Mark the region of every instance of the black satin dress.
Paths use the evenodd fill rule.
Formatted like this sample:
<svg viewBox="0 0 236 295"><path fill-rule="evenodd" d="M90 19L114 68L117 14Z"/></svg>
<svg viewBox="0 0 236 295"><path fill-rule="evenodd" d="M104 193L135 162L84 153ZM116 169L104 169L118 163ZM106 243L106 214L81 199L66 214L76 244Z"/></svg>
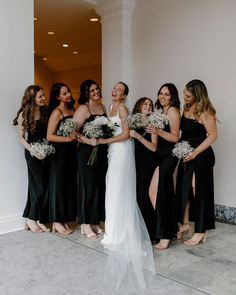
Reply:
<svg viewBox="0 0 236 295"><path fill-rule="evenodd" d="M48 185L49 171L48 158L41 160L31 156L29 151L25 149L25 156L27 164L28 172L28 197L25 209L24 210L23 217L31 219L36 221L38 220L42 223L47 223L49 220L49 208L47 191ZM36 128L33 134L28 133L28 143L31 143L40 141L46 137L46 133L47 125L42 123L41 120L36 120Z"/></svg>
<svg viewBox="0 0 236 295"><path fill-rule="evenodd" d="M150 236L151 240L155 240L154 239L155 219L154 210L150 200L149 193L149 188L150 184L154 171L156 167L156 153L148 149L139 141L135 139L135 151L136 173L136 183L137 197L137 201L145 223ZM136 130L141 136L145 131L145 127L140 129ZM151 134L145 134L144 138L151 142Z"/></svg>
<svg viewBox="0 0 236 295"><path fill-rule="evenodd" d="M187 200L190 200L190 221L195 221L195 232L199 233L203 233L207 230L215 228L214 203L214 193L213 170L215 159L214 153L211 147L198 154L194 160L185 163L185 166L181 160L178 170L177 179L177 192L178 210L179 220L182 224ZM187 118L183 115L181 119L181 123L180 127L182 131L182 135L180 141L184 140L189 142L192 147L195 148L201 144L207 137L207 133L204 125L196 121L197 120ZM193 196L192 187L192 181L193 173L195 173L195 197Z"/></svg>
<svg viewBox="0 0 236 295"><path fill-rule="evenodd" d="M100 224L100 221L105 221L105 178L108 164L107 163L107 145L102 144L98 146L97 158L97 162L92 165L94 166L88 166L87 163L93 150L93 146L81 143L80 142L78 149L77 155L78 161L78 187L77 202L78 224ZM105 112L104 114L100 115L91 114L89 118L85 121L83 125L86 123L94 120L96 116L106 116ZM83 133L83 126L81 126L81 133Z"/></svg>
<svg viewBox="0 0 236 295"><path fill-rule="evenodd" d="M76 141L71 142L57 143L53 143L56 149L56 153L51 155L50 164L50 172L49 195L49 216L51 222L72 222L76 220L76 205L77 183L77 168ZM58 123L57 130L63 122L67 119L73 117L70 115L64 116L62 120Z"/></svg>
<svg viewBox="0 0 236 295"><path fill-rule="evenodd" d="M178 229L177 225L176 206L176 200L175 196L174 187L173 174L175 169L178 162L177 158L172 156L172 150L175 143L170 142L166 140L161 137L158 137L158 144L156 153L157 161L157 166L159 166L159 177L157 197L156 201L155 218L156 225L155 230L155 236L156 240L165 239L171 239L175 237ZM164 129L164 131L170 132L169 123Z"/></svg>

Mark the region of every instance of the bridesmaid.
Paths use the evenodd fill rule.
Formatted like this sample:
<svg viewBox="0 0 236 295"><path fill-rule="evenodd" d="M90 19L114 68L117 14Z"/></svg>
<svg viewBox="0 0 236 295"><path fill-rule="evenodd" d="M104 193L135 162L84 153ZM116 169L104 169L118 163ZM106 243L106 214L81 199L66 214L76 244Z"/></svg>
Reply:
<svg viewBox="0 0 236 295"><path fill-rule="evenodd" d="M93 147L97 144L97 140L88 138L83 135L83 128L84 124L94 120L96 116L106 116L106 108L101 102L101 91L99 86L94 80L85 80L80 87L80 96L78 102L79 106L74 115L74 120L77 121L79 132L77 139L80 142L77 155L78 155L78 170L79 174L78 181L78 199L77 197L78 205L78 223L81 224L81 233L86 235L87 238L96 239L98 234L104 234L104 230L100 226L100 221L105 221L105 177L107 169L107 145L98 145L97 162L92 165L94 166L88 166L87 163L92 152Z"/></svg>
<svg viewBox="0 0 236 295"><path fill-rule="evenodd" d="M71 133L69 137L64 137L57 135L57 131L61 124L69 118L72 118L74 113L74 100L71 95L71 91L67 85L63 83L57 83L52 86L50 94L49 109L51 114L49 120L47 132L47 139L55 144L56 153L51 156L50 170L49 201L49 213L50 221L53 222L53 232L57 232L63 235L68 235L73 232L66 223L75 221L76 215L76 188L77 182L76 147L75 134Z"/></svg>
<svg viewBox="0 0 236 295"><path fill-rule="evenodd" d="M180 103L178 95L178 91L174 84L170 83L163 84L158 92L157 99L155 107L162 110L162 114L168 115L169 123L163 130L148 125L146 129L148 133L159 135L158 136L158 145L156 154L157 158L157 167L153 175L149 190L149 194L155 211L155 220L156 224L155 229L155 239L160 241L153 247L160 250L168 248L170 241L176 234L177 226L177 222L175 206L175 198L173 178L173 174L178 161L175 157L172 156L172 151L174 144L178 141L179 137L180 115L179 111Z"/></svg>
<svg viewBox="0 0 236 295"><path fill-rule="evenodd" d="M183 232L189 231L189 213L190 215L190 220L195 221L195 232L191 239L184 242L188 245L196 245L201 241L205 242L207 237L206 230L215 229L214 206L213 168L215 163L215 157L211 145L217 138L216 113L215 109L210 101L206 87L202 81L198 80L191 80L186 86L184 90L184 110L181 121L181 127L182 135L180 141L184 140L188 141L195 150L179 164L177 179L177 197L178 199L180 220L182 224L178 233L180 239ZM183 163L184 161L187 165L186 170Z"/></svg>
<svg viewBox="0 0 236 295"><path fill-rule="evenodd" d="M45 99L43 89L37 85L32 85L26 88L22 101L21 106L17 113L17 115L13 122L13 125L18 125L18 131L20 143L25 147L25 154L28 170L28 200L23 215L26 219L25 228L30 230L35 233L40 233L44 231L51 231L43 224L48 222L48 201L46 191L47 193L48 177L48 170L47 159L42 160L39 156L31 156L31 150L30 143L39 141L46 137L46 133L48 116L47 108L45 106Z"/></svg>
<svg viewBox="0 0 236 295"><path fill-rule="evenodd" d="M155 152L157 148L157 135L147 133L143 136L141 135L145 133L145 128L141 128L136 131L134 130L130 130L130 137L135 138L135 151L136 173L137 202L141 211L142 215L147 227L151 240L155 239L154 238L154 220L155 220L153 207L149 197L149 187L156 165L155 159L156 157ZM133 109L133 114L138 113L142 113L147 117L153 110L153 103L151 99L146 97L138 99Z"/></svg>

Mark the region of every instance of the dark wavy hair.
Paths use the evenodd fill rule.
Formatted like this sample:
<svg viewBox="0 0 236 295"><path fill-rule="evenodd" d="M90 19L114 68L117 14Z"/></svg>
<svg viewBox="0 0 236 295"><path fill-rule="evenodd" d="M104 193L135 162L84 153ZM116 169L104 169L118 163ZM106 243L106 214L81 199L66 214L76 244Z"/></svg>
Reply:
<svg viewBox="0 0 236 295"><path fill-rule="evenodd" d="M23 123L22 121L23 130L24 132L28 132L32 134L35 132L36 126L36 122L34 117L35 111L35 98L38 92L43 89L41 86L37 85L31 85L26 88L26 89L23 96L20 109L17 112L17 114L13 121L14 126L18 125L18 121L17 121L20 114L22 111ZM48 110L47 106L44 106L40 107L40 118L43 124L46 124L48 119Z"/></svg>
<svg viewBox="0 0 236 295"><path fill-rule="evenodd" d="M58 82L52 85L50 92L49 107L49 113L51 114L54 109L58 106L60 102L61 101L56 98L60 95L60 91L62 87L66 87L68 90L68 92L71 92L70 88L64 83ZM73 109L73 108L75 101L71 95L71 101L67 103L68 110L69 109Z"/></svg>
<svg viewBox="0 0 236 295"><path fill-rule="evenodd" d="M132 113L132 114L139 113L141 112L141 108L145 102L147 100L149 100L151 102L152 108L152 112L153 110L153 103L151 99L147 97L143 97L139 99L138 99L134 106Z"/></svg>
<svg viewBox="0 0 236 295"><path fill-rule="evenodd" d="M198 120L201 114L205 111L206 111L212 115L216 116L216 111L208 96L207 88L206 87L204 83L200 80L195 79L187 83L186 88L194 97L196 104L194 111L194 116L196 120ZM184 107L184 111L188 111L190 107L190 105L185 103Z"/></svg>
<svg viewBox="0 0 236 295"><path fill-rule="evenodd" d="M78 100L78 104L84 104L89 101L89 91L91 86L95 84L98 88L100 91L100 97L102 98L101 90L98 84L98 83L93 80L89 79L88 79L84 81L83 81L80 86L80 95Z"/></svg>
<svg viewBox="0 0 236 295"><path fill-rule="evenodd" d="M129 92L129 87L127 86L128 85L123 82L121 81L116 83L121 84L125 87L124 94L125 95L127 96Z"/></svg>
<svg viewBox="0 0 236 295"><path fill-rule="evenodd" d="M179 111L180 107L180 102L178 94L178 91L176 87L173 83L164 83L160 88L157 94L157 99L155 103L155 107L158 109L163 108L160 103L158 97L163 87L167 87L170 93L171 97L170 102L170 106L176 107Z"/></svg>

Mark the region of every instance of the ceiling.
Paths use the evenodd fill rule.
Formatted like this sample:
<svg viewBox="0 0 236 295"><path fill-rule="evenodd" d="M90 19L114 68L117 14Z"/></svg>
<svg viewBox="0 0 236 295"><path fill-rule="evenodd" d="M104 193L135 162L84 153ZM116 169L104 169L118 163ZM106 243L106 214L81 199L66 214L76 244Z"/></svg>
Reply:
<svg viewBox="0 0 236 295"><path fill-rule="evenodd" d="M91 22L89 18L98 16L95 12L95 6L92 1L78 0L34 0L34 16L40 18L34 22L35 46L34 44L35 55L48 58L44 61L45 66L55 72L98 64L101 64L101 22ZM56 35L48 35L47 31L54 31ZM61 46L65 43L69 44L68 49ZM78 51L78 54L74 55L72 51Z"/></svg>

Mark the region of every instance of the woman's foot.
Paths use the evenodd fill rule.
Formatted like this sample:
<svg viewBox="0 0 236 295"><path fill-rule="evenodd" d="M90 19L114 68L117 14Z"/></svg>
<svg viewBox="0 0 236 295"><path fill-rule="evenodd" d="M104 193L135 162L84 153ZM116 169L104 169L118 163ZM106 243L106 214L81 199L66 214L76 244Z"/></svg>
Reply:
<svg viewBox="0 0 236 295"><path fill-rule="evenodd" d="M189 223L185 223L179 227L179 231L177 233L177 239L180 240L182 239L182 235L185 233L188 233L190 238L191 236L192 238L193 231L192 227Z"/></svg>
<svg viewBox="0 0 236 295"><path fill-rule="evenodd" d="M91 224L81 224L81 234L83 235L85 234L87 238L91 239L95 239L99 238L97 236L92 229L90 225Z"/></svg>
<svg viewBox="0 0 236 295"><path fill-rule="evenodd" d="M163 250L168 248L171 240L169 239L160 239L160 242L153 247L159 250Z"/></svg>
<svg viewBox="0 0 236 295"><path fill-rule="evenodd" d="M68 232L72 233L75 231L72 229L70 229L67 223L63 223L63 225L67 231L70 231Z"/></svg>
<svg viewBox="0 0 236 295"><path fill-rule="evenodd" d="M62 235L68 235L72 233L66 229L62 224L58 222L54 222L52 226L52 229L53 233L57 232Z"/></svg>
<svg viewBox="0 0 236 295"><path fill-rule="evenodd" d="M206 241L207 235L206 231L205 233L195 233L192 237L192 238L184 242L184 244L189 245L196 245L200 243L202 241L204 244Z"/></svg>
<svg viewBox="0 0 236 295"><path fill-rule="evenodd" d="M44 224L40 223L40 221L37 221L37 223L38 227L44 231L45 232L50 232L51 230L51 229L46 227Z"/></svg>
<svg viewBox="0 0 236 295"><path fill-rule="evenodd" d="M105 233L103 229L98 225L93 225L91 226L94 231L99 234L104 234Z"/></svg>
<svg viewBox="0 0 236 295"><path fill-rule="evenodd" d="M43 231L37 224L37 222L33 220L29 219L27 219L25 223L25 228L26 230L30 230L35 233L42 233Z"/></svg>

